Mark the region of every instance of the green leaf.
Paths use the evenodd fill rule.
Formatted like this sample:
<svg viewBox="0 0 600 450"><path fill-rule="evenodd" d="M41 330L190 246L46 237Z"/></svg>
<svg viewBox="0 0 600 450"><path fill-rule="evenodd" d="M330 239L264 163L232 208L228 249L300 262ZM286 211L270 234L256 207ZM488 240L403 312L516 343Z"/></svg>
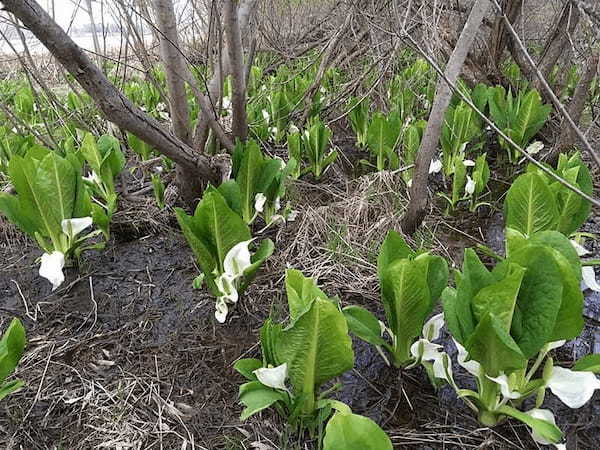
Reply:
<svg viewBox="0 0 600 450"><path fill-rule="evenodd" d="M251 264L244 272L244 278L238 291L241 295L247 287L254 279L258 271L267 259L273 254L275 247L273 242L269 239L264 239L254 254L251 255Z"/></svg>
<svg viewBox="0 0 600 450"><path fill-rule="evenodd" d="M351 332L361 339L373 345L379 346L383 346L387 343L381 336L381 329L379 323L379 321L372 313L365 309L357 306L349 306L343 309L343 312Z"/></svg>
<svg viewBox="0 0 600 450"><path fill-rule="evenodd" d="M517 419L532 428L536 433L549 442L557 443L561 441L563 435L559 428L555 425L547 421L534 418L510 406L504 405L499 408L498 411L503 414Z"/></svg>
<svg viewBox="0 0 600 450"><path fill-rule="evenodd" d="M411 359L410 348L415 338L420 335L423 326L426 319L430 314L433 308L427 282L427 259L416 259L412 261L407 259L394 261L383 273L380 282L382 299L385 308L388 325L395 336L394 356L397 364L403 365Z"/></svg>
<svg viewBox="0 0 600 450"><path fill-rule="evenodd" d="M235 370L249 380L253 381L257 381L257 379L253 372L253 371L263 367L262 361L254 358L245 358L237 361L233 366Z"/></svg>
<svg viewBox="0 0 600 450"><path fill-rule="evenodd" d="M0 386L0 400L1 400L7 396L19 390L24 386L24 382L20 380L15 380Z"/></svg>
<svg viewBox="0 0 600 450"><path fill-rule="evenodd" d="M99 175L101 174L102 160L103 162L102 156L99 151L94 137L91 133L86 133L82 141L80 149L81 153L82 153L91 169Z"/></svg>
<svg viewBox="0 0 600 450"><path fill-rule="evenodd" d="M366 417L354 414L345 414L338 411L329 421L325 430L325 437L323 443L323 450L392 450L392 444L389 438L383 430L374 422L370 419Z"/></svg>
<svg viewBox="0 0 600 450"><path fill-rule="evenodd" d="M328 300L316 297L308 309L287 328L281 332L276 341L276 356L279 362L287 362L289 376L295 395L306 395L304 407L305 412L310 413L314 410L314 396L320 386L325 383L351 369L354 364L354 356L351 340L349 336L346 320L335 304Z"/></svg>
<svg viewBox="0 0 600 450"><path fill-rule="evenodd" d="M328 299L328 297L317 285L315 281L311 278L304 276L301 271L289 268L286 272L285 284L288 301L288 306L290 313L290 320L293 322L310 306L315 298Z"/></svg>
<svg viewBox="0 0 600 450"><path fill-rule="evenodd" d="M15 369L19 361L23 355L26 344L26 339L25 330L20 320L15 318L11 322L0 340L0 383L4 381Z"/></svg>
<svg viewBox="0 0 600 450"><path fill-rule="evenodd" d="M245 405L245 407L239 419L243 421L251 416L269 407L279 401L284 401L284 394L268 387L257 381L253 381L244 384L240 386L239 397L240 402Z"/></svg>
<svg viewBox="0 0 600 450"><path fill-rule="evenodd" d="M526 365L527 361L519 347L505 329L504 324L491 313L487 313L479 322L473 333L469 338L465 346L471 358L479 362L485 370L488 375L494 376L498 376L500 372L523 369Z"/></svg>
<svg viewBox="0 0 600 450"><path fill-rule="evenodd" d="M592 372L597 374L600 373L600 354L592 354L586 356L582 358L574 365L573 370L578 371L587 371Z"/></svg>
<svg viewBox="0 0 600 450"><path fill-rule="evenodd" d="M408 245L400 234L396 231L390 230L387 235L380 248L377 260L378 274L380 279L383 272L388 268L390 264L399 259L403 259L411 257L415 255L415 253Z"/></svg>
<svg viewBox="0 0 600 450"><path fill-rule="evenodd" d="M505 202L506 227L512 228L528 236L536 232L555 229L558 218L558 211L556 202L554 196L543 178L539 175L535 173L528 173L518 177L509 190Z"/></svg>
<svg viewBox="0 0 600 450"><path fill-rule="evenodd" d="M517 302L521 315L522 332L517 342L526 358L534 357L544 345L551 340L562 301L563 293L563 286L561 269L552 249L544 246L536 245L529 245L511 254L509 261L516 263L525 268L526 270Z"/></svg>
<svg viewBox="0 0 600 450"><path fill-rule="evenodd" d="M251 235L248 227L241 217L230 208L221 194L217 192L210 192L205 194L202 200L197 207L193 217L193 221L195 225L193 229L197 238L201 239L212 255L219 269L220 274L223 270L223 262L225 257L231 248L240 242L250 240Z"/></svg>
<svg viewBox="0 0 600 450"><path fill-rule="evenodd" d="M511 264L509 270L510 274L505 278L500 281L491 284L479 290L473 299L472 304L474 314L477 321L480 321L488 313L494 315L502 325L506 333L510 332L513 316L518 294L525 271L525 269L515 264Z"/></svg>
<svg viewBox="0 0 600 450"><path fill-rule="evenodd" d="M255 196L259 191L257 190L264 158L260 149L255 141L249 141L245 147L239 170L236 175L236 180L239 186L241 195L241 205L242 217L246 223L250 223L254 217L255 211L254 205L255 203Z"/></svg>

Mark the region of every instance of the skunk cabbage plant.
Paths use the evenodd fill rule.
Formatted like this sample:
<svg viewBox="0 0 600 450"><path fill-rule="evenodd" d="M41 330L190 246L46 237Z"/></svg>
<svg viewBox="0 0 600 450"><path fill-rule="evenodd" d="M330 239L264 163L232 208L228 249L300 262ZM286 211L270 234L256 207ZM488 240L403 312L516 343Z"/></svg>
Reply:
<svg viewBox="0 0 600 450"><path fill-rule="evenodd" d="M205 281L210 292L217 298L215 317L221 323L225 322L230 306L236 304L239 298L264 262L273 252L274 246L271 240L264 239L253 254L250 249L254 241L251 236L249 228L240 215L231 209L221 193L213 189L205 193L192 216L187 215L182 209L177 208L176 213L179 224L197 260L202 272L200 279Z"/></svg>
<svg viewBox="0 0 600 450"><path fill-rule="evenodd" d="M340 385L321 392L322 386L351 369L354 364L354 355L346 321L334 300L329 298L320 290L312 279L304 277L300 271L288 270L286 274L286 286L290 319L287 326L267 320L261 330L262 359L240 359L233 367L249 381L240 387L240 401L245 407L241 416L241 421L273 405L284 416L290 425L301 432L306 429L312 434L335 412L325 430L324 448L332 450L357 449L391 449L391 443L383 431L371 420L352 414L348 406L327 396ZM372 442L379 446L374 447L368 443Z"/></svg>
<svg viewBox="0 0 600 450"><path fill-rule="evenodd" d="M549 352L579 335L583 328L583 297L580 291L581 265L577 254L567 238L557 231L534 232L527 237L517 231L507 229L507 258L499 262L490 272L470 248L465 251L462 272L455 272L456 289L448 287L442 295L445 320L458 348L458 363L477 379L477 390L461 389L454 381L449 356L441 351L430 355L436 377L448 382L473 410L477 412L481 423L490 427L510 416L532 427L532 435L537 442L559 444L563 435L556 426L551 411L541 408L547 388L570 408L578 408L588 401L600 384L593 372L599 372L597 355L583 359L571 369L555 366ZM524 412L519 409L527 397L535 397L535 408Z"/></svg>
<svg viewBox="0 0 600 450"><path fill-rule="evenodd" d="M385 349L395 367L406 367L422 360L422 347L414 346L420 336L434 340L440 332L436 318L425 324L447 283L448 275L447 262L442 258L428 253L412 251L398 232L390 231L382 245L378 258L378 275L380 283L381 297L385 311L387 323L380 323L374 315L365 309L357 306L350 306L343 309L350 329L356 336L380 348ZM390 339L385 339L386 333Z"/></svg>
<svg viewBox="0 0 600 450"><path fill-rule="evenodd" d="M40 275L51 282L54 290L64 281L63 266L72 255L78 256L85 248L101 247L101 244L82 246L86 241L100 233L99 230L80 235L92 225L92 204L81 174L81 163L72 153L63 158L48 149L39 148L24 156L14 155L9 162L8 175L17 194L0 193L0 211L15 225L34 239L44 252L41 259Z"/></svg>
<svg viewBox="0 0 600 450"><path fill-rule="evenodd" d="M8 328L0 340L0 400L12 393L20 389L24 383L20 380L15 380L6 382L6 378L13 373L19 362L23 354L26 342L25 330L20 320L15 318L11 322Z"/></svg>

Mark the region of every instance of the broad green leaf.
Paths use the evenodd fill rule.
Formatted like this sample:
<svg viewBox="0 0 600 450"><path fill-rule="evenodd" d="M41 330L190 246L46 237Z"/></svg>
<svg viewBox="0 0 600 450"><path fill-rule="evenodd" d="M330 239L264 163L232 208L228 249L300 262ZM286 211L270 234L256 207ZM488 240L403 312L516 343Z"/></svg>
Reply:
<svg viewBox="0 0 600 450"><path fill-rule="evenodd" d="M506 227L512 228L528 236L536 232L555 229L558 218L558 211L556 202L552 193L545 181L541 176L535 173L528 173L518 177L509 190L505 200Z"/></svg>
<svg viewBox="0 0 600 450"><path fill-rule="evenodd" d="M240 402L246 406L239 419L243 421L251 416L269 407L279 401L284 401L284 394L270 388L266 387L257 381L253 381L244 384L240 386L239 397Z"/></svg>
<svg viewBox="0 0 600 450"><path fill-rule="evenodd" d="M289 268L286 272L285 284L288 301L288 306L290 313L290 318L293 323L307 308L311 306L312 302L315 298L328 299L328 297L317 285L315 281L311 278L304 276L301 271Z"/></svg>
<svg viewBox="0 0 600 450"><path fill-rule="evenodd" d="M592 354L586 356L582 358L574 365L573 370L578 371L587 371L592 372L597 374L600 373L600 354Z"/></svg>
<svg viewBox="0 0 600 450"><path fill-rule="evenodd" d="M233 366L235 370L249 380L253 381L257 381L256 377L253 373L253 371L263 367L262 361L254 358L245 358L237 361Z"/></svg>
<svg viewBox="0 0 600 450"><path fill-rule="evenodd" d="M307 401L305 407L308 412L313 410L314 396L320 386L352 368L354 364L354 357L351 340L348 334L347 324L343 315L331 301L320 298L316 298L310 307L287 328L280 333L275 343L277 360L288 364L289 376L295 395L307 395Z"/></svg>
<svg viewBox="0 0 600 450"><path fill-rule="evenodd" d="M569 239L559 232L557 231L544 231L533 234L525 243L541 245L550 247L557 251L569 262L574 274L578 280L581 280L581 261Z"/></svg>
<svg viewBox="0 0 600 450"><path fill-rule="evenodd" d="M329 421L325 430L325 437L323 443L324 450L392 450L392 444L389 438L383 430L374 422L370 419L366 417L354 414L346 414L337 412Z"/></svg>
<svg viewBox="0 0 600 450"><path fill-rule="evenodd" d="M214 257L220 272L223 271L223 262L225 257L231 248L239 242L246 241L251 239L251 235L248 227L241 217L230 208L221 194L217 192L210 192L205 194L202 200L197 207L193 217L194 227L198 238L202 240Z"/></svg>
<svg viewBox="0 0 600 450"><path fill-rule="evenodd" d="M514 408L506 405L500 407L498 411L503 414L517 419L530 427L539 435L549 442L557 443L561 441L563 435L559 428L555 425L547 421L535 418Z"/></svg>
<svg viewBox="0 0 600 450"><path fill-rule="evenodd" d="M563 295L563 285L561 268L555 257L553 249L538 245L529 245L512 253L509 260L520 265L526 269L517 301L521 314L522 333L517 342L526 358L534 357L545 344L551 340L562 301Z"/></svg>
<svg viewBox="0 0 600 450"><path fill-rule="evenodd" d="M478 323L473 333L469 338L465 346L471 358L480 363L485 370L486 374L493 376L498 376L500 372L504 372L521 369L525 368L527 361L520 348L506 330L502 322L491 313L487 313Z"/></svg>
<svg viewBox="0 0 600 450"><path fill-rule="evenodd" d="M41 160L39 165L35 182L35 195L43 206L39 213L48 217L48 221L55 227L60 227L62 220L72 218L76 193L76 175L70 162L53 153L48 155ZM47 207L52 204L51 208Z"/></svg>
<svg viewBox="0 0 600 450"><path fill-rule="evenodd" d="M0 400L1 400L7 396L19 390L23 387L24 383L23 381L19 380L15 380L2 385L0 385Z"/></svg>
<svg viewBox="0 0 600 450"><path fill-rule="evenodd" d="M249 141L245 148L239 170L236 175L236 180L239 186L241 195L241 205L242 217L246 223L250 223L254 216L255 210L254 206L255 200L255 195L259 192L257 190L264 158L260 149L254 141Z"/></svg>
<svg viewBox="0 0 600 450"><path fill-rule="evenodd" d="M388 325L396 337L395 348L395 356L397 364L402 364L411 359L410 352L410 347L416 337L420 335L424 323L432 310L431 299L427 282L427 261L402 259L394 262L383 272L380 282L382 299L385 308Z"/></svg>
<svg viewBox="0 0 600 450"><path fill-rule="evenodd" d="M430 291L430 295L432 306L440 297L448 282L448 274L449 276L448 266L446 260L439 256L427 254L419 257L427 259L428 268L427 269L427 283Z"/></svg>
<svg viewBox="0 0 600 450"><path fill-rule="evenodd" d="M4 381L15 369L24 352L26 344L26 339L25 330L20 320L15 318L11 322L0 340L0 383Z"/></svg>
<svg viewBox="0 0 600 450"><path fill-rule="evenodd" d="M472 301L475 318L479 321L487 314L491 314L495 316L502 325L506 333L510 332L513 314L522 280L524 275L525 269L516 264L512 264L509 269L510 273L507 277L500 281L491 284L478 291Z"/></svg>
<svg viewBox="0 0 600 450"><path fill-rule="evenodd" d="M383 346L387 343L381 336L381 328L379 324L379 321L372 313L365 309L357 306L349 306L343 309L343 312L351 332L361 339L373 345L379 346Z"/></svg>
<svg viewBox="0 0 600 450"><path fill-rule="evenodd" d="M103 160L99 150L96 144L96 141L94 137L91 133L86 133L82 141L81 145L80 150L83 155L88 163L91 169L95 171L97 174L101 174L102 162Z"/></svg>
<svg viewBox="0 0 600 450"><path fill-rule="evenodd" d="M380 248L377 261L378 273L380 279L383 272L388 268L390 264L397 260L411 257L415 255L415 253L408 245L400 234L396 231L390 230L387 235Z"/></svg>

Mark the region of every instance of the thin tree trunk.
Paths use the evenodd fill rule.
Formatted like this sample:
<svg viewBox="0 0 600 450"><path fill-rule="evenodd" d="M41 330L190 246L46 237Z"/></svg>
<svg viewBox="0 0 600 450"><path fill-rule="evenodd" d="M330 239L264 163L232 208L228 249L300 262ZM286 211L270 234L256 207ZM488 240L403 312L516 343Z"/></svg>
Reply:
<svg viewBox="0 0 600 450"><path fill-rule="evenodd" d="M568 112L575 124L579 124L583 112L585 108L585 104L588 97L590 88L595 76L598 72L598 66L600 59L600 52L595 51L587 61L586 69L576 88L569 106ZM577 138L575 131L564 118L561 125L562 133L558 142L548 155L547 159L550 164L555 164L560 154L576 144Z"/></svg>
<svg viewBox="0 0 600 450"><path fill-rule="evenodd" d="M162 60L165 68L169 98L169 108L174 132L177 137L188 144L190 144L189 128L189 114L188 103L185 86L185 77L186 63L180 50L174 6L172 0L154 0L154 6L160 30L160 44Z"/></svg>
<svg viewBox="0 0 600 450"><path fill-rule="evenodd" d="M234 0L226 0L224 4L224 28L227 45L227 52L230 64L232 79L232 130L234 137L238 138L243 141L247 140L248 128L246 110L246 88L244 66L242 39L240 29L240 23L238 17L238 2Z"/></svg>
<svg viewBox="0 0 600 450"><path fill-rule="evenodd" d="M402 230L408 234L413 234L421 224L425 216L428 203L428 177L431 160L437 150L446 111L452 96L451 84L456 84L463 65L481 24L490 6L490 0L476 0L445 69L445 78L439 78L431 113L421 143L416 159L412 185L410 189L410 200L405 214L402 221Z"/></svg>
<svg viewBox="0 0 600 450"><path fill-rule="evenodd" d="M504 23L503 17L500 16L496 18L492 32L488 41L488 45L490 53L490 59L494 65L494 69L499 73L499 65L502 60L502 57L509 41L508 35ZM516 22L520 15L524 0L503 0L502 5L503 9L510 22L514 24Z"/></svg>
<svg viewBox="0 0 600 450"><path fill-rule="evenodd" d="M554 32L547 42L538 63L538 68L547 81L550 77L553 69L559 59L568 47L571 36L575 31L579 22L580 16L579 9L569 1L565 5L557 24ZM538 90L541 90L541 85L537 79L534 84Z"/></svg>
<svg viewBox="0 0 600 450"><path fill-rule="evenodd" d="M97 34L97 29L94 17L92 4L92 0L86 0L86 4L88 15L90 20L93 43L94 47L96 63L100 66L101 60L101 50L100 45Z"/></svg>

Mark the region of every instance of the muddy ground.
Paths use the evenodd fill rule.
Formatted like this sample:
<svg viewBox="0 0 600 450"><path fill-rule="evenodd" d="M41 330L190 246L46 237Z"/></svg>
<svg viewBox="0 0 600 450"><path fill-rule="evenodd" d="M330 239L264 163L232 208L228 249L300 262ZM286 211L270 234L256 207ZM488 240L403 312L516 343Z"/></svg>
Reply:
<svg viewBox="0 0 600 450"><path fill-rule="evenodd" d="M0 403L0 448L39 449L286 449L314 448L308 437L299 442L271 410L242 423L239 419L238 388L243 379L231 368L239 357L258 356L258 330L267 316L286 317L283 278L285 267L295 267L317 277L322 288L331 295L339 295L344 304L362 304L381 315L374 264L378 245L389 228L397 229L405 200L399 177L385 174L371 175L352 182L339 182L345 175L339 170L328 175L336 182L317 184L299 182L290 189L289 197L300 214L296 221L267 233L276 243L276 251L223 326L214 321L214 301L205 291L192 290L191 283L197 273L192 254L168 213L159 221L149 205L148 220L122 214L105 251L85 252L78 268L67 269L67 281L54 293L47 281L37 276L39 250L4 222L0 230L0 329L15 315L24 320L30 342L17 374L26 382L26 388ZM355 340L356 368L341 377L344 387L337 395L358 413L368 415L384 427L397 448L433 449L504 448L538 448L523 425L510 421L491 430L481 427L450 389L433 390L421 370L400 372L385 365L381 357L369 346ZM436 208L422 231L416 235L414 244L425 244L444 256L457 262L465 246L493 240L498 228L498 212L490 211L451 220L444 219ZM600 437L600 395L579 410L570 411L548 393L546 404L554 409L571 448L594 449ZM588 299L586 330L582 339L562 350L558 357L568 363L590 350L600 351L600 317L593 314L600 303L598 296ZM600 231L600 219L594 217L586 226L586 231Z"/></svg>

